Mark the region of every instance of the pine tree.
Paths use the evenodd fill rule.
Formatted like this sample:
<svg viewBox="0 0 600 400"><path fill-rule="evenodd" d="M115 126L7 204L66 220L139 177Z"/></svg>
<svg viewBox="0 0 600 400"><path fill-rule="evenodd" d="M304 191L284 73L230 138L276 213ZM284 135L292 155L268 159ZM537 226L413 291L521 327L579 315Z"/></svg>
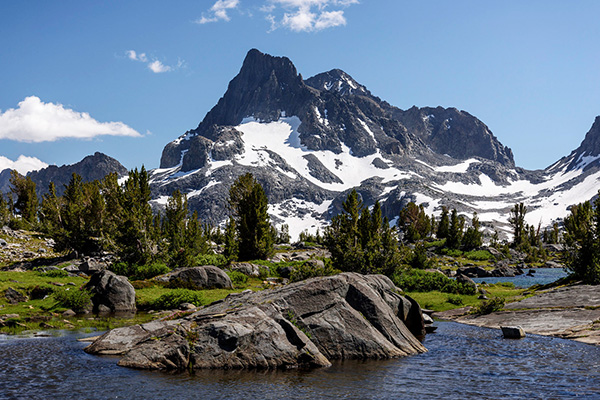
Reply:
<svg viewBox="0 0 600 400"><path fill-rule="evenodd" d="M482 234L480 231L480 225L478 217L476 212L474 212L472 220L471 225L466 231L463 237L463 242L462 240L463 245L466 250L471 250L477 248L481 246L483 242L482 238Z"/></svg>
<svg viewBox="0 0 600 400"><path fill-rule="evenodd" d="M453 209L451 214L450 221L450 225L447 239L446 240L446 246L452 249L456 249L460 248L462 240L463 235L464 223L464 217L458 215L457 210Z"/></svg>
<svg viewBox="0 0 600 400"><path fill-rule="evenodd" d="M224 236L224 255L228 262L236 260L238 256L238 244L237 231L234 218L230 216L225 229Z"/></svg>
<svg viewBox="0 0 600 400"><path fill-rule="evenodd" d="M158 249L153 239L157 236L152 232L153 226L153 215L149 202L151 198L148 174L143 165L139 172L137 168L129 172L129 176L123 186L121 197L121 207L124 211L119 222L116 236L118 245L118 253L123 260L132 264L144 265L150 262L157 253Z"/></svg>
<svg viewBox="0 0 600 400"><path fill-rule="evenodd" d="M524 244L526 238L527 232L525 229L525 217L527 210L526 206L522 202L514 206L510 211L509 222L513 228L513 247L519 247Z"/></svg>
<svg viewBox="0 0 600 400"><path fill-rule="evenodd" d="M414 243L419 240L426 238L431 232L431 222L429 217L425 212L423 205L417 206L414 202L410 202L401 210L398 221L398 227L404 234L403 240Z"/></svg>
<svg viewBox="0 0 600 400"><path fill-rule="evenodd" d="M4 226L10 222L11 216L9 205L7 201L2 194L1 192L0 195L0 227Z"/></svg>
<svg viewBox="0 0 600 400"><path fill-rule="evenodd" d="M243 261L257 259L266 259L273 254L276 232L270 223L270 218L268 214L268 201L263 188L250 173L248 173L239 177L234 183L230 189L229 204L235 220L239 242L238 255L239 260Z"/></svg>
<svg viewBox="0 0 600 400"><path fill-rule="evenodd" d="M590 284L600 284L600 196L595 201L594 206L588 201L571 207L571 214L565 218L564 222L565 228L564 239L568 250L567 254L566 264L569 270L573 272L576 278Z"/></svg>
<svg viewBox="0 0 600 400"><path fill-rule="evenodd" d="M447 207L443 206L442 208L442 212L438 226L436 234L437 239L443 239L448 237L448 235L450 227L449 212Z"/></svg>
<svg viewBox="0 0 600 400"><path fill-rule="evenodd" d="M32 181L30 177L22 177L16 170L12 170L10 180L10 190L17 198L14 206L19 212L23 221L27 222L31 226L37 222L38 200L36 192L36 184Z"/></svg>

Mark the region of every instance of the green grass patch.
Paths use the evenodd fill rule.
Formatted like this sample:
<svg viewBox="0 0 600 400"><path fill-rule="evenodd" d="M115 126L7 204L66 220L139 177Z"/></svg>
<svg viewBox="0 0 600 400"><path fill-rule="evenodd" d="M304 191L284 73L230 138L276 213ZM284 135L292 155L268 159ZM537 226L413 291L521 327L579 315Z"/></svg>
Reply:
<svg viewBox="0 0 600 400"><path fill-rule="evenodd" d="M470 260L481 261L485 261L494 260L495 258L489 251L485 250L475 250L464 253L464 257L465 257Z"/></svg>
<svg viewBox="0 0 600 400"><path fill-rule="evenodd" d="M398 287L411 292L421 292L438 291L446 293L467 295L474 294L475 290L473 286L461 283L447 277L443 274L438 272L430 272L416 269L412 269L399 274L392 275L392 280Z"/></svg>
<svg viewBox="0 0 600 400"><path fill-rule="evenodd" d="M136 287L136 304L139 310L148 310L152 309L157 299L177 289L171 289L154 282L142 281L134 282L134 287ZM255 291L263 289L262 280L258 278L249 277L246 283L234 289L211 289L196 291L195 292L201 293L203 299L202 304L205 305L210 304L215 301L223 299L232 293L238 293L243 290L250 289Z"/></svg>
<svg viewBox="0 0 600 400"><path fill-rule="evenodd" d="M478 294L468 295L461 295L444 293L438 290L426 292L407 291L407 294L418 302L420 306L427 309L431 309L435 311L445 311L467 306L478 307L482 304L483 300L478 299ZM484 289L488 293L486 297L493 298L500 298L506 303L516 301L523 298L523 292L528 291L527 289L519 289L510 284L506 285L505 283L493 285L480 285L479 287Z"/></svg>

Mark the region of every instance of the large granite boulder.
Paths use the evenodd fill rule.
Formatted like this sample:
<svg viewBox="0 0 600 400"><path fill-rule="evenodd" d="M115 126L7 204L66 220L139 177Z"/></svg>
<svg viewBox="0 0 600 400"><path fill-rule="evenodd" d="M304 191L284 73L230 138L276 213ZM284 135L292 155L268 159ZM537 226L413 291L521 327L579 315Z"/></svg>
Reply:
<svg viewBox="0 0 600 400"><path fill-rule="evenodd" d="M256 277L260 277L260 271L261 265L244 262L239 262L237 263L232 263L229 267L229 271L237 271L244 274L248 276Z"/></svg>
<svg viewBox="0 0 600 400"><path fill-rule="evenodd" d="M110 271L106 270L102 270L93 274L85 287L92 295L92 304L93 312L99 313L116 312L136 312L135 294L135 290L126 277L117 275Z"/></svg>
<svg viewBox="0 0 600 400"><path fill-rule="evenodd" d="M196 290L219 288L232 289L233 287L231 280L227 274L221 269L215 266L199 266L188 268L180 268L166 274L153 278L156 280L165 283L174 288L184 288Z"/></svg>
<svg viewBox="0 0 600 400"><path fill-rule="evenodd" d="M213 369L325 367L333 360L354 359L380 359L404 356L426 352L425 348L415 336L424 335L423 318L420 307L413 301L400 295L399 290L387 277L380 275L365 276L354 273L346 273L334 276L314 278L272 290L231 295L182 319L171 321L155 321L147 324L110 330L85 349L88 353L122 355L119 365L147 369Z"/></svg>

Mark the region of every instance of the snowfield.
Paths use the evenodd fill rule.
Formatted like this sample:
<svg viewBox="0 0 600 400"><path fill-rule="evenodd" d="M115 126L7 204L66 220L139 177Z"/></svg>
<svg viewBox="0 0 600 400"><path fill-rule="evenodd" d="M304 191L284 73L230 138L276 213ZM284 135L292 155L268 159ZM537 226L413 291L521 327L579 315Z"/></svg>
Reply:
<svg viewBox="0 0 600 400"><path fill-rule="evenodd" d="M259 122L252 117L245 118L240 125L236 126L237 130L243 133L242 139L245 145L245 150L243 154L237 156L235 161L240 164L250 166L276 167L277 163L270 157L267 150L274 152L281 156L296 173L321 188L334 191L343 191L360 185L363 180L378 176L385 182L409 178L413 174L404 172L394 168L380 169L373 165L373 161L377 158L390 162L378 151L371 155L363 157L354 156L350 148L342 144L342 153L336 154L331 151L311 151L301 144L298 129L301 123L298 117L293 116L278 119L278 121L266 123ZM344 183L325 183L310 175L308 163L304 156L312 153L329 171L340 179Z"/></svg>

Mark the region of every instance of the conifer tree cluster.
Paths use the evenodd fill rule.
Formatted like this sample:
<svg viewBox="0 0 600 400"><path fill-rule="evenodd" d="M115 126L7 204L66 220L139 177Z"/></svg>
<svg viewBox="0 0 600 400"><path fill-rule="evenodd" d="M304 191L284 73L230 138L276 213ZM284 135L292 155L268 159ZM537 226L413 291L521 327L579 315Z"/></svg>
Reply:
<svg viewBox="0 0 600 400"><path fill-rule="evenodd" d="M423 205L417 205L413 202L409 202L400 212L398 222L398 226L403 235L403 241L410 243L415 243L430 238L445 239L444 246L450 249L458 249L471 250L481 246L483 242L483 237L477 213L474 213L470 226L465 229L466 222L464 216L458 214L457 210L453 209L450 213L447 207L442 207L442 212L439 220L436 225L436 220L434 216L428 216L425 211Z"/></svg>
<svg viewBox="0 0 600 400"><path fill-rule="evenodd" d="M342 205L343 212L332 218L331 225L325 230L324 239L325 245L331 253L331 257L334 268L346 271L365 273L382 273L390 275L401 265L402 259L400 255L396 230L390 227L387 218L383 218L379 202L375 203L372 211L363 205L356 191L352 190Z"/></svg>
<svg viewBox="0 0 600 400"><path fill-rule="evenodd" d="M589 201L572 206L570 215L565 218L564 223L565 230L564 239L568 249L566 262L568 267L574 274L576 278L590 284L600 284L600 197L597 197L593 204Z"/></svg>
<svg viewBox="0 0 600 400"><path fill-rule="evenodd" d="M11 195L17 198L12 206L0 195L0 223L26 224L29 229L38 229L52 237L56 241L55 249L59 251L71 251L79 255L90 254L105 250L113 252L123 261L130 265L143 265L157 261L166 262L171 268L193 266L196 256L211 252L207 242L212 230L209 226L202 226L196 213L189 215L186 196L177 191L168 199L165 215L154 214L149 203L151 196L148 172L143 168L131 170L124 184L119 184L116 173L107 175L102 181L83 182L81 176L73 174L62 196L58 196L54 183L50 183L48 193L44 195L40 205L35 194L35 183L13 171L11 178Z"/></svg>

